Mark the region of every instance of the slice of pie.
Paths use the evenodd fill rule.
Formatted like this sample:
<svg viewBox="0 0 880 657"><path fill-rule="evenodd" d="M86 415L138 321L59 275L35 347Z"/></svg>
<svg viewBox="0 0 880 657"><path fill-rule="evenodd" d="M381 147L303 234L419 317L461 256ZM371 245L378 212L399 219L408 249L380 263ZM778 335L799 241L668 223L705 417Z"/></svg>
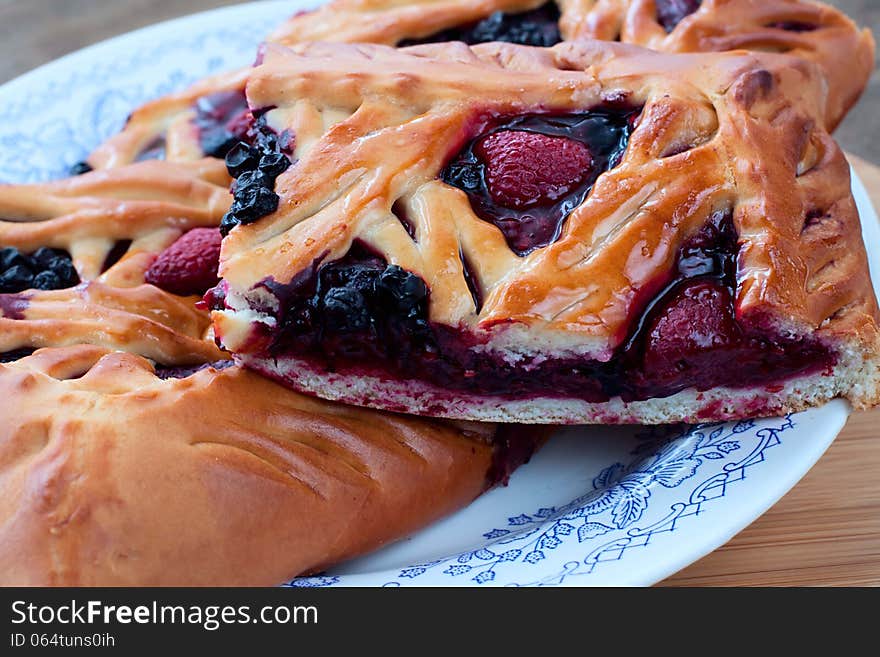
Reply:
<svg viewBox="0 0 880 657"><path fill-rule="evenodd" d="M220 244L219 223L231 200L226 187L215 184L222 162L143 162L40 185L0 186L0 440L0 585L276 585L382 546L460 508L507 477L542 442L541 430L410 418L311 399L235 365L213 342L208 313L195 306L205 291L216 283Z"/></svg>
<svg viewBox="0 0 880 657"><path fill-rule="evenodd" d="M209 295L217 338L241 363L298 390L349 403L432 416L539 423L698 421L766 415L801 409L841 395L861 409L878 402L878 315L845 157L823 127L824 81L815 64L783 55L662 55L628 45L585 41L541 49L497 43L471 47L458 43L397 50L383 46L314 44L291 49L270 46L246 90L258 126L253 145L238 145L226 161L236 178L234 204L225 218L220 285Z"/></svg>

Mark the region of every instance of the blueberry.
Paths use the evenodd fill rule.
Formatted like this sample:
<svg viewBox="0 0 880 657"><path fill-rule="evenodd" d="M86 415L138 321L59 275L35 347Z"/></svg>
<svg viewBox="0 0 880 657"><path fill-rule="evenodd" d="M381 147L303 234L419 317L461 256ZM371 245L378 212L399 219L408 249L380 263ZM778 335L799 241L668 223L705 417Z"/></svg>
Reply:
<svg viewBox="0 0 880 657"><path fill-rule="evenodd" d="M260 153L255 149L243 142L239 142L226 154L225 163L230 176L237 178L245 172L253 170L258 166Z"/></svg>
<svg viewBox="0 0 880 657"><path fill-rule="evenodd" d="M368 329L371 320L364 295L356 289L346 288L333 288L326 293L323 300L324 319L325 327L330 330L341 333L359 332Z"/></svg>
<svg viewBox="0 0 880 657"><path fill-rule="evenodd" d="M78 162L71 166L69 172L71 176L78 176L93 171L93 167L86 161Z"/></svg>
<svg viewBox="0 0 880 657"><path fill-rule="evenodd" d="M49 270L45 270L36 275L33 279L32 288L40 290L54 290L62 287L62 282L58 275L54 272Z"/></svg>
<svg viewBox="0 0 880 657"><path fill-rule="evenodd" d="M259 163L259 168L265 175L276 178L291 166L290 160L283 153L278 152L274 153L268 153L263 156Z"/></svg>
<svg viewBox="0 0 880 657"><path fill-rule="evenodd" d="M240 223L251 223L262 217L271 214L277 210L280 202L280 197L271 190L264 187L241 189L242 194L237 194L231 209Z"/></svg>
<svg viewBox="0 0 880 657"><path fill-rule="evenodd" d="M410 317L416 316L428 295L428 290L423 280L414 274L403 269L396 265L389 265L378 278L375 285L376 293L379 300L390 306L392 310L401 312Z"/></svg>
<svg viewBox="0 0 880 657"><path fill-rule="evenodd" d="M80 280L73 264L69 258L64 256L57 256L54 260L50 261L47 267L47 271L51 272L58 278L60 287L68 287L77 284Z"/></svg>
<svg viewBox="0 0 880 657"><path fill-rule="evenodd" d="M477 164L465 163L467 164L454 164L449 167L444 177L448 183L467 192L477 192L482 188L483 182L483 178L481 172L481 167Z"/></svg>
<svg viewBox="0 0 880 657"><path fill-rule="evenodd" d="M41 247L30 256L33 262L41 269L50 268L50 264L59 258L59 252L51 248L45 247Z"/></svg>
<svg viewBox="0 0 880 657"><path fill-rule="evenodd" d="M384 263L357 263L341 266L335 266L324 269L321 273L322 288L339 287L345 287L357 290L368 295L372 295L377 278L384 268Z"/></svg>
<svg viewBox="0 0 880 657"><path fill-rule="evenodd" d="M240 221L238 220L233 212L227 212L223 217L221 221L220 228L221 235L225 237L234 228L240 224Z"/></svg>
<svg viewBox="0 0 880 657"><path fill-rule="evenodd" d="M0 291L5 292L19 292L27 289L32 286L34 275L33 271L28 267L24 265L15 265L0 274Z"/></svg>
<svg viewBox="0 0 880 657"><path fill-rule="evenodd" d="M270 180L259 170L246 171L238 177L235 184L236 198L251 191L255 191L259 188L271 188L272 184Z"/></svg>
<svg viewBox="0 0 880 657"><path fill-rule="evenodd" d="M29 263L27 258L19 252L18 248L10 247L7 247L0 249L0 270L4 271L16 265L23 265L27 266Z"/></svg>

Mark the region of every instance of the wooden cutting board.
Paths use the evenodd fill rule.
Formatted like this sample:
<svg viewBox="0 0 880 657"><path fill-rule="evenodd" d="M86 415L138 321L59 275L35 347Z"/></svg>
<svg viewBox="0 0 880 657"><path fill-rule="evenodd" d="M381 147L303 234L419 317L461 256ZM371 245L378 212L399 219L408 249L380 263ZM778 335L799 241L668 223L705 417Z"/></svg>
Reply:
<svg viewBox="0 0 880 657"><path fill-rule="evenodd" d="M799 484L769 511L725 545L662 583L669 586L705 585L710 586L880 586L880 409L852 415L844 430L822 458ZM876 207L880 208L880 168L851 155L851 161L868 190Z"/></svg>

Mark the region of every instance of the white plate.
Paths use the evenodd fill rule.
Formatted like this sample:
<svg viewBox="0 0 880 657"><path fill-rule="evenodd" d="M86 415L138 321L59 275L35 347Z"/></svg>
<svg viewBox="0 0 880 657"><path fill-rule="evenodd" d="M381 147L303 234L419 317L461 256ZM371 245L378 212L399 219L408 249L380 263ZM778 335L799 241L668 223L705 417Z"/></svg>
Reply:
<svg viewBox="0 0 880 657"><path fill-rule="evenodd" d="M821 456L845 424L849 408L839 400L824 407L786 418L673 429L591 427L563 430L531 463L515 473L508 487L490 492L466 509L412 537L369 556L338 567L323 576L296 580L293 585L651 585L717 548L767 510L797 482ZM292 12L316 3L296 1L261 2L204 13L141 30L77 52L0 87L0 181L34 181L58 177L122 125L129 111L146 100L182 87L199 77L252 62L258 39ZM853 187L861 211L875 280L880 240L877 217L860 182Z"/></svg>

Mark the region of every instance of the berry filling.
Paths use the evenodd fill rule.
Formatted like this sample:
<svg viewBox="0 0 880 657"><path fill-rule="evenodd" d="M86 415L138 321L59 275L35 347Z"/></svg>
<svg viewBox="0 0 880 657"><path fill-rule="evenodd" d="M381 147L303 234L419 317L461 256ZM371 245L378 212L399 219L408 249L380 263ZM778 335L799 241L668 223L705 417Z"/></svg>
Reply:
<svg viewBox="0 0 880 657"><path fill-rule="evenodd" d="M511 249L521 256L556 241L570 212L583 203L599 176L617 165L625 150L639 111L604 109L576 115L527 115L497 125L468 144L441 173L443 181L466 192L477 216L497 226L503 233Z"/></svg>
<svg viewBox="0 0 880 657"><path fill-rule="evenodd" d="M181 296L202 295L210 288L218 283L218 271L222 236L217 228L195 228L186 233L159 255L145 274L145 281L164 290Z"/></svg>
<svg viewBox="0 0 880 657"><path fill-rule="evenodd" d="M66 251L44 247L29 255L21 253L16 247L0 248L0 293L6 294L19 292L30 289L43 290L53 290L71 287L79 283L79 277L74 267L70 256Z"/></svg>
<svg viewBox="0 0 880 657"><path fill-rule="evenodd" d="M262 285L279 299L278 328L270 337L270 348L259 357L270 359L291 355L325 371L424 381L437 387L470 393L524 399L556 395L601 403L618 396L628 401L666 397L689 387L702 391L723 385L734 388L775 386L795 375L828 370L835 358L824 346L808 340L749 330L737 322L735 311L736 237L729 212L719 212L680 249L674 270L654 287L662 291L642 307L622 345L608 362L570 358L525 358L514 364L480 347L480 340L464 330L431 322L428 315L429 290L421 278L387 262L358 242L343 259L315 266L284 286L267 279ZM223 305L219 296L213 302Z"/></svg>
<svg viewBox="0 0 880 657"><path fill-rule="evenodd" d="M239 141L227 151L225 159L229 174L236 179L233 188L234 199L229 211L222 219L220 227L221 234L225 236L238 224L249 224L276 211L281 199L274 191L276 179L291 166L290 154L293 148L293 136L287 131L277 136L267 125L264 116L259 116L245 135L247 141Z"/></svg>
<svg viewBox="0 0 880 657"><path fill-rule="evenodd" d="M461 41L469 45L497 41L530 46L549 47L561 42L558 24L561 15L555 2L548 2L542 6L530 11L512 14L496 11L486 18L478 22L441 31L425 38L404 40L399 45L400 47L430 43Z"/></svg>
<svg viewBox="0 0 880 657"><path fill-rule="evenodd" d="M0 363L11 363L31 355L36 351L34 348L22 348L6 352L0 353Z"/></svg>
<svg viewBox="0 0 880 657"><path fill-rule="evenodd" d="M663 27L670 34L683 19L697 11L702 4L702 0L656 0L657 20Z"/></svg>
<svg viewBox="0 0 880 657"><path fill-rule="evenodd" d="M243 91L228 91L211 94L199 99L196 104L196 116L193 122L199 131L200 144L205 155L222 159L239 141L245 140L254 122Z"/></svg>

